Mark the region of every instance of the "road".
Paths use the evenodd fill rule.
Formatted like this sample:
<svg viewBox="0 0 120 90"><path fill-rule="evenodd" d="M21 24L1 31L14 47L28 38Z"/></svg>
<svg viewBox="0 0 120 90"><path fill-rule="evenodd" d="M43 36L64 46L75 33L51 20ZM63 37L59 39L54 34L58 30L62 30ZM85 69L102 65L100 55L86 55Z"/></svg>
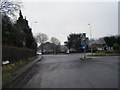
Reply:
<svg viewBox="0 0 120 90"><path fill-rule="evenodd" d="M69 54L67 55L44 55L42 61L37 62L36 64L17 80L12 83L10 87L19 88L118 88L118 56L104 56L90 57L92 58L84 61L79 60L81 56L82 58L82 54Z"/></svg>

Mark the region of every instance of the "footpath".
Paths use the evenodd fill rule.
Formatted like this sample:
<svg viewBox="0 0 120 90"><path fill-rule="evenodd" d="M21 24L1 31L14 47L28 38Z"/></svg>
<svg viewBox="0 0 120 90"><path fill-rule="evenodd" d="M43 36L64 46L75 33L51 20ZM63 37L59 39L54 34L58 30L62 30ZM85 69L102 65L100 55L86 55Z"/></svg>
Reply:
<svg viewBox="0 0 120 90"><path fill-rule="evenodd" d="M16 75L19 76L26 71L36 63L36 62L41 60L42 58L42 56L38 56L38 58L37 58L31 62L29 63L17 70L15 72Z"/></svg>

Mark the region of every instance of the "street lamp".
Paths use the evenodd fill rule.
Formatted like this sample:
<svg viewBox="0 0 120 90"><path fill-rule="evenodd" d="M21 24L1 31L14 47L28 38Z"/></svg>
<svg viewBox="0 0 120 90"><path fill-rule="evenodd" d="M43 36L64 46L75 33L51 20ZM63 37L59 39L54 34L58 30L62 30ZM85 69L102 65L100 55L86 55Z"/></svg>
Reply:
<svg viewBox="0 0 120 90"><path fill-rule="evenodd" d="M37 21L32 21L30 24L32 32L34 30L33 27L34 25L32 24L37 24L39 22ZM39 46L37 42L37 48Z"/></svg>
<svg viewBox="0 0 120 90"><path fill-rule="evenodd" d="M35 21L30 23L31 25L31 28L34 28L32 26L34 23L38 23L39 22Z"/></svg>
<svg viewBox="0 0 120 90"><path fill-rule="evenodd" d="M88 24L90 28L90 33L91 45L91 53L93 53L92 44L92 37L91 28L91 24L89 22Z"/></svg>

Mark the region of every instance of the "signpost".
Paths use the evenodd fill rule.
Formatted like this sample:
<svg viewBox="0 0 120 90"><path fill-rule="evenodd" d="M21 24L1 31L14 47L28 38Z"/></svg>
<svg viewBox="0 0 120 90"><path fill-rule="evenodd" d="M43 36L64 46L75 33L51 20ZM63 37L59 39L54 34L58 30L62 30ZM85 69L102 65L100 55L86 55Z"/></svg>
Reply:
<svg viewBox="0 0 120 90"><path fill-rule="evenodd" d="M82 34L81 43L82 47L84 50L84 58L86 58L86 50L88 47L88 38L86 37L86 33L84 33Z"/></svg>
<svg viewBox="0 0 120 90"><path fill-rule="evenodd" d="M85 43L84 45L82 45L83 50L84 48L84 58L86 58L86 50L88 47Z"/></svg>

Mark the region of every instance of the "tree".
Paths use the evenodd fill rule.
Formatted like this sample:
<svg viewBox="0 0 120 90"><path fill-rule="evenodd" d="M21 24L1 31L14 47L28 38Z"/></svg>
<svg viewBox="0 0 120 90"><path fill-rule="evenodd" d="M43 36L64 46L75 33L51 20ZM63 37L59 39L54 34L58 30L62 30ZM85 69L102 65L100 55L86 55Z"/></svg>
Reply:
<svg viewBox="0 0 120 90"><path fill-rule="evenodd" d="M14 23L12 22L10 17L8 16L11 15L16 15L14 13L19 10L20 10L21 6L21 2L17 2L10 0L12 1L8 0L1 0L0 3L0 11L2 15L1 14L2 18L2 38L3 44L10 46L17 46L21 46L19 42L19 45L18 44L18 43L20 39L18 38L19 36L17 35L19 35L15 29ZM17 38L19 39L17 40L16 39L16 38Z"/></svg>
<svg viewBox="0 0 120 90"><path fill-rule="evenodd" d="M115 35L117 36L108 36L104 37L105 42L107 46L112 47L113 47L114 50L120 50L120 35Z"/></svg>
<svg viewBox="0 0 120 90"><path fill-rule="evenodd" d="M120 35L117 35L116 38L116 42L119 46L120 44Z"/></svg>
<svg viewBox="0 0 120 90"><path fill-rule="evenodd" d="M104 38L100 38L94 41L97 43L100 44L105 44L105 42Z"/></svg>
<svg viewBox="0 0 120 90"><path fill-rule="evenodd" d="M10 0L12 1L8 0L1 0L0 3L0 11L2 14L13 15L14 15L15 12L19 10L20 10L21 6L21 2L17 2Z"/></svg>
<svg viewBox="0 0 120 90"><path fill-rule="evenodd" d="M114 43L113 46L114 50L119 50L120 49L120 45L116 43Z"/></svg>
<svg viewBox="0 0 120 90"><path fill-rule="evenodd" d="M36 49L37 47L37 45L34 38L32 33L32 29L29 27L28 22L26 19L26 16L24 19L21 11L21 9L19 13L19 18L18 19L14 25L16 32L17 37L16 35L17 41L17 46L22 47L31 48L32 49Z"/></svg>
<svg viewBox="0 0 120 90"><path fill-rule="evenodd" d="M2 20L2 41L3 45L6 44L12 46L16 45L15 44L14 42L15 38L14 39L15 35L15 31L13 27L13 24L10 19L7 15L3 15Z"/></svg>
<svg viewBox="0 0 120 90"><path fill-rule="evenodd" d="M111 37L106 36L105 38L104 36L104 39L106 43L109 47L113 47L113 45L115 42L115 36L109 36Z"/></svg>
<svg viewBox="0 0 120 90"><path fill-rule="evenodd" d="M0 16L2 19L1 21L0 19L0 23L2 23L2 38L3 44L10 45L11 46L15 46L16 44L15 37L16 39L16 31L14 27L14 23L12 23L11 18L10 19L9 15L16 15L14 13L19 10L20 10L21 6L21 2L17 2L10 0L0 0Z"/></svg>
<svg viewBox="0 0 120 90"><path fill-rule="evenodd" d="M19 47L23 47L27 48L34 49L36 50L37 48L37 44L34 38L33 37L32 32L29 26L28 27L28 22L25 17L25 20L22 15L21 11L20 11L19 15L19 19L15 22L17 23L12 23L9 17L7 17L9 16L5 14L4 16L3 14L2 21L2 39L3 45L12 46Z"/></svg>
<svg viewBox="0 0 120 90"><path fill-rule="evenodd" d="M42 33L38 33L35 38L36 38L37 44L38 42L41 46L41 52L43 52L43 49L42 44L46 42L48 40L48 36L47 35Z"/></svg>
<svg viewBox="0 0 120 90"><path fill-rule="evenodd" d="M36 41L41 45L42 43L46 43L44 42L48 40L48 36L47 35L42 33L38 33L36 36Z"/></svg>
<svg viewBox="0 0 120 90"><path fill-rule="evenodd" d="M81 39L82 35L80 34L78 34L74 33L73 35L73 33L71 34L67 37L68 41L64 42L66 46L70 49L74 50L78 52L78 51L82 50L81 43Z"/></svg>
<svg viewBox="0 0 120 90"><path fill-rule="evenodd" d="M54 54L58 52L60 48L60 41L55 37L51 37L51 41L53 44L53 46Z"/></svg>
<svg viewBox="0 0 120 90"><path fill-rule="evenodd" d="M51 37L51 42L55 44L55 45L59 45L60 43L60 41L55 37Z"/></svg>

